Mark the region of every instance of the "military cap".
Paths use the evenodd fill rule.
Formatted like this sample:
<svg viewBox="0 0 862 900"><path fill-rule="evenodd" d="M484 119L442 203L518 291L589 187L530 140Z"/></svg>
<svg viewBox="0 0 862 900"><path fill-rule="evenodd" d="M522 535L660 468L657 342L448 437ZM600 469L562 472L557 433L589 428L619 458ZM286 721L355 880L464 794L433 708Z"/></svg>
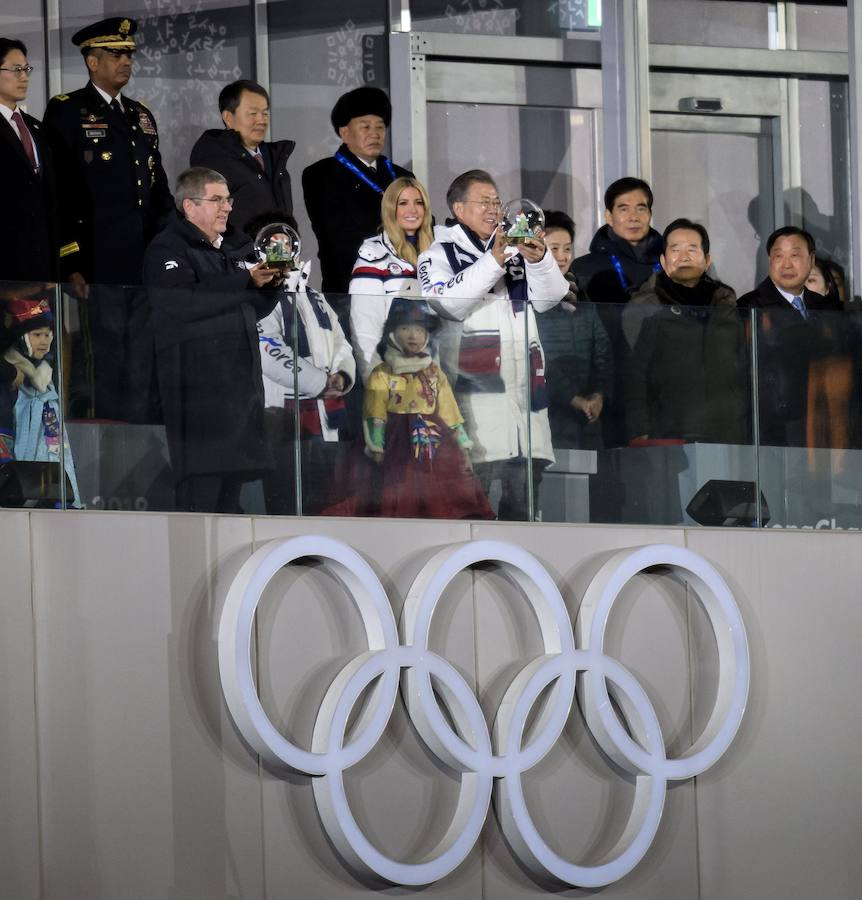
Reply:
<svg viewBox="0 0 862 900"><path fill-rule="evenodd" d="M81 29L73 35L72 42L83 50L97 48L112 50L134 50L136 46L133 36L137 30L137 21L128 18L114 17L92 24Z"/></svg>
<svg viewBox="0 0 862 900"><path fill-rule="evenodd" d="M385 92L379 88L367 86L362 86L342 95L336 102L331 114L332 124L337 135L340 128L347 125L351 119L368 115L376 115L382 118L388 129L391 121L391 103Z"/></svg>

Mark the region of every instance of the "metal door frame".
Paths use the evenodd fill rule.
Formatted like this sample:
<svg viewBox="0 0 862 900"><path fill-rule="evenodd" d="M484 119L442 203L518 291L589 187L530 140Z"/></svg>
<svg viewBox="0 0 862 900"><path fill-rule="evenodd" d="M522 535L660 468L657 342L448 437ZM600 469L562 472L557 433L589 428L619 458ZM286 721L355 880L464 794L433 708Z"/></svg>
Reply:
<svg viewBox="0 0 862 900"><path fill-rule="evenodd" d="M406 161L420 180L427 180L428 169L427 140L427 102L482 103L499 105L560 106L530 99L527 94L525 73L532 66L567 68L572 71L575 90L589 99L576 108L601 110L600 44L596 38L565 39L463 35L443 33L396 32L389 35L391 97L393 108L393 121L390 133L393 157Z"/></svg>
<svg viewBox="0 0 862 900"><path fill-rule="evenodd" d="M647 0L604 0L602 32L573 38L552 38L412 32L398 30L410 25L409 0L390 0L390 83L394 114L391 138L394 158L407 161L420 179L427 179L427 101L440 100L526 105L524 72L532 65L569 67L585 83L599 77L598 99L577 106L594 110L600 138L596 148L596 209L600 209L604 182L629 173L651 180L650 112L680 112L655 105L664 85L678 77L689 81L685 96L698 95L692 84L699 79L711 78L758 86L762 93L780 92L772 109L726 110L745 115L778 116L780 163L775 168L783 180L775 198L784 197L789 188L801 185L801 160L799 137L798 79L802 77L829 80L848 78L848 53L795 50L795 3L775 3L776 40L774 50L650 44L647 31ZM862 227L862 154L857 154L861 94L850 80L850 192L851 255L857 285L860 254L856 246ZM862 51L862 0L849 0L850 49ZM497 99L480 85L493 70L496 74ZM469 83L456 75L471 66ZM801 209L791 209L791 219L801 218ZM785 217L783 205L776 219Z"/></svg>
<svg viewBox="0 0 862 900"><path fill-rule="evenodd" d="M697 124L697 131L708 131L762 134L765 122L772 138L773 216L775 222L784 224L786 192L791 185L788 162L791 156L792 129L788 121L785 86L779 81L745 75L657 72L651 77L651 131L668 130L666 126L673 124L677 130L686 130L686 123ZM706 97L722 99L722 110L718 112L688 112L681 110L682 99L688 97ZM798 130L794 135L798 162Z"/></svg>

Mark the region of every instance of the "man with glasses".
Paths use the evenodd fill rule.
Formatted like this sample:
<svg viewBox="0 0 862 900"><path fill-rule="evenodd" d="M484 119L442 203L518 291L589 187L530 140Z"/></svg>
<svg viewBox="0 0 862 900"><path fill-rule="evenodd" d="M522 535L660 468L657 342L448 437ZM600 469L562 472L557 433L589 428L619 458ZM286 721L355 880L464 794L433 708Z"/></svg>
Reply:
<svg viewBox="0 0 862 900"><path fill-rule="evenodd" d="M27 49L21 41L0 37L0 187L3 199L3 214L0 218L0 281L39 281L57 279L59 259L56 220L53 169L47 145L43 138L39 121L21 110L19 104L25 102L32 66L27 63Z"/></svg>
<svg viewBox="0 0 862 900"><path fill-rule="evenodd" d="M475 442L472 454L476 473L486 491L499 479L501 492L497 514L499 519L522 520L529 518L527 459L532 458L531 474L534 500L544 467L553 460L544 373L544 358L534 314L553 308L568 292L568 283L539 235L511 248L498 225L502 206L493 178L484 170L471 170L455 178L447 193L447 202L455 224L435 229L436 242L419 257L418 270L422 291L445 319L441 332L440 361L453 383L469 437Z"/></svg>
<svg viewBox="0 0 862 900"><path fill-rule="evenodd" d="M198 166L182 172L175 185L177 212L147 248L144 263L144 283L148 286L155 334L157 373L179 510L199 512L239 512L242 482L258 479L273 463L264 437L264 399L257 325L276 305L278 293L268 290L279 271L248 263L253 250L250 240L227 226L233 202L224 177L212 170Z"/></svg>
<svg viewBox="0 0 862 900"><path fill-rule="evenodd" d="M82 299L87 295L85 285L140 285L144 250L174 205L160 156L158 131L152 114L143 104L123 94L132 72L137 23L129 18L113 18L82 28L71 40L80 49L90 78L86 87L50 99L43 121L57 162L60 215L70 239L61 250L65 278L75 284ZM87 398L78 407L73 396L72 413L145 422L149 415L152 348L144 301L138 292L126 290L96 290L82 307L82 358L93 365L85 373Z"/></svg>

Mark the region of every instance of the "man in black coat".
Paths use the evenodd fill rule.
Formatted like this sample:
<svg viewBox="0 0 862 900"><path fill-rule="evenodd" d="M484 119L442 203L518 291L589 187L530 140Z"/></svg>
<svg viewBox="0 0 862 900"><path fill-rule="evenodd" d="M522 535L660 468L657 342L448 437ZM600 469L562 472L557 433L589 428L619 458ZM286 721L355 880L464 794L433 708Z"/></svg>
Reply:
<svg viewBox="0 0 862 900"><path fill-rule="evenodd" d="M63 259L64 277L77 286L81 297L86 297L85 283L98 286L81 305L83 347L80 358L87 361L82 383L73 385L73 413L144 422L151 417L152 336L140 291L104 289L104 285L140 285L145 248L174 206L159 152L159 137L154 117L143 104L122 94L131 74L137 26L134 20L114 17L79 30L71 39L82 51L90 82L79 90L53 97L46 107L44 122L57 165L60 214L67 243Z"/></svg>
<svg viewBox="0 0 862 900"><path fill-rule="evenodd" d="M178 178L175 189L178 212L147 248L144 264L144 279L151 304L157 356L157 371L179 510L202 512L240 512L240 493L243 482L256 479L273 466L264 433L264 397L256 322L271 312L279 298L275 291L261 291L279 273L260 264L250 265L251 244L246 236L225 235L231 203L226 182L218 172L201 167L186 170Z"/></svg>
<svg viewBox="0 0 862 900"><path fill-rule="evenodd" d="M576 259L572 267L577 280L579 296L597 303L626 304L632 292L640 287L659 267L659 256L662 251L662 236L651 227L653 196L649 185L639 178L626 177L613 182L607 189L604 196L606 224L597 231L592 240L589 253Z"/></svg>
<svg viewBox="0 0 862 900"><path fill-rule="evenodd" d="M623 329L632 348L625 368L625 408L629 440L639 446L672 439L733 444L749 441L747 357L744 328L736 311L736 296L732 288L706 275L711 262L708 233L702 224L679 218L668 226L663 235L664 250L660 258L661 268L633 296L623 313Z"/></svg>
<svg viewBox="0 0 862 900"><path fill-rule="evenodd" d="M809 365L818 342L823 318L818 320L817 312L841 309L828 298L807 289L805 284L815 261L815 241L810 233L796 226L784 226L771 233L765 244L769 260L768 277L754 290L739 298L738 307L759 310L752 341L757 343L758 366L760 443L775 446L806 446Z"/></svg>
<svg viewBox="0 0 862 900"><path fill-rule="evenodd" d="M391 121L391 103L381 89L365 86L340 96L331 113L332 126L343 142L334 155L314 163L304 170L302 180L305 204L318 244L323 292L347 293L357 253L362 241L374 235L381 223L381 197L386 187L397 177L412 176L411 172L392 163L383 153L387 128Z"/></svg>
<svg viewBox="0 0 862 900"><path fill-rule="evenodd" d="M0 218L0 281L40 281L55 280L58 275L59 254L52 159L38 120L19 109L18 104L25 100L32 68L28 63L26 46L17 40L0 37L0 189L2 193L3 214Z"/></svg>
<svg viewBox="0 0 862 900"><path fill-rule="evenodd" d="M622 305L659 267L659 256L662 250L662 236L651 227L653 195L648 183L638 178L624 177L612 183L607 189L604 196L606 224L596 232L592 240L589 253L576 259L572 266L580 297L599 304L598 312L607 333L615 363L613 401L604 411L602 422L603 439L606 447L623 446L627 440L623 404L625 394L624 361L627 349L621 328Z"/></svg>
<svg viewBox="0 0 862 900"><path fill-rule="evenodd" d="M265 213L277 211L289 217L293 210L291 181L286 162L295 148L295 142L290 140L268 142L264 140L270 117L268 92L260 85L250 80L239 80L226 86L219 95L219 108L225 129L207 129L196 142L190 154L190 165L211 168L225 177L234 202L231 218L231 227L242 231L250 220Z"/></svg>

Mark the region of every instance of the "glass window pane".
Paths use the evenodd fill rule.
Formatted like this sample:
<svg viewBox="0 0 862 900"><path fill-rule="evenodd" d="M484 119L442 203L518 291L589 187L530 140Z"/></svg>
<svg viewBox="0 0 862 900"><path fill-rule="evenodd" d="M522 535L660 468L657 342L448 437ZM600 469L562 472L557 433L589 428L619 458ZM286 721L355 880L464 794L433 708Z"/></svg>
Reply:
<svg viewBox="0 0 862 900"><path fill-rule="evenodd" d="M768 503L771 527L856 528L860 527L857 453L847 452L861 447L859 426L858 363L860 345L858 323L853 313L817 309L809 305L804 319L791 308L764 308L757 311L756 321L759 436L759 470L762 489Z"/></svg>
<svg viewBox="0 0 862 900"><path fill-rule="evenodd" d="M217 101L220 90L235 79L255 77L252 65L253 25L249 5L235 0L201 0L193 4L178 4L169 8L150 4L123 8L124 13L138 21L137 51L127 91L129 96L145 103L154 115L159 131L161 156L170 183L188 165L191 148L204 129L221 127ZM80 52L70 39L79 29L104 17L118 15L116 8L102 0L90 1L83 10L81 4L61 1L62 89L67 93L86 85L87 73Z"/></svg>
<svg viewBox="0 0 862 900"><path fill-rule="evenodd" d="M803 224L815 237L819 252L837 261L846 269L850 263L850 251L848 144L848 127L847 84L843 82L800 81L799 85L801 178L802 187L798 189Z"/></svg>
<svg viewBox="0 0 862 900"><path fill-rule="evenodd" d="M311 164L334 153L341 143L330 122L331 111L339 95L365 84L389 90L387 54L383 3L364 1L341 5L340 11L309 2L272 4L267 6L269 41L270 89L272 106L271 133L273 139L293 139L297 145L287 165L292 179L295 216L298 221L303 244L303 258L313 261L311 284L316 287L321 284L317 256L317 243L304 205L301 180L303 170ZM406 166L406 161L398 159L396 163Z"/></svg>
<svg viewBox="0 0 862 900"><path fill-rule="evenodd" d="M577 226L575 256L586 252L593 233L597 213L594 192L594 120L590 110L568 110L483 104L428 103L428 129L429 187L433 208L439 222L446 216L445 194L454 176L473 168L485 168L496 178L503 201L525 196L543 207L565 211L574 219ZM478 146L473 137L479 132L485 137Z"/></svg>
<svg viewBox="0 0 862 900"><path fill-rule="evenodd" d="M3 37L21 40L27 48L27 60L35 69L30 78L26 102L21 104L25 111L41 119L46 101L47 77L44 48L44 22L41 5L36 5L26 0L4 0L3 19Z"/></svg>
<svg viewBox="0 0 862 900"><path fill-rule="evenodd" d="M655 227L660 231L673 219L683 216L704 224L709 232L714 269L720 279L732 285L740 294L751 289L765 274L766 259L760 251L761 243L774 227L773 202L773 150L771 133L721 133L702 129L714 126L717 120L693 115L686 130L654 130L652 136L654 208ZM688 161L699 160L697 167L684 164ZM728 124L734 117L724 117Z"/></svg>
<svg viewBox="0 0 862 900"><path fill-rule="evenodd" d="M715 520L715 501L694 500L713 479L722 483L714 490L740 497L752 496L756 457L751 446L750 355L745 321L726 285L713 284L703 287L699 297L706 305L692 304L684 289L653 275L624 306L598 303L599 316L618 337L614 344L614 365L622 371L601 417L616 416L624 438L598 447L593 472L589 477L588 522L668 524L726 524ZM558 495L550 500L544 520L582 521L583 508L573 491L582 475L574 466L558 485ZM553 355L554 343L547 341L550 351L551 397L559 360ZM552 476L569 460L555 445L558 461L548 474ZM573 373L584 367L572 353L566 364ZM751 524L750 502L736 513ZM579 340L577 350L582 354L586 345Z"/></svg>
<svg viewBox="0 0 862 900"><path fill-rule="evenodd" d="M555 2L536 2L532 0L412 0L410 7L412 27L416 31L511 36L515 35L561 37L570 32L595 31L601 26L601 0L559 0Z"/></svg>
<svg viewBox="0 0 862 900"><path fill-rule="evenodd" d="M846 4L797 3L796 10L797 49L804 50L847 51L848 19Z"/></svg>
<svg viewBox="0 0 862 900"><path fill-rule="evenodd" d="M650 0L648 5L649 39L651 43L725 47L769 48L769 2L736 2L732 0Z"/></svg>

